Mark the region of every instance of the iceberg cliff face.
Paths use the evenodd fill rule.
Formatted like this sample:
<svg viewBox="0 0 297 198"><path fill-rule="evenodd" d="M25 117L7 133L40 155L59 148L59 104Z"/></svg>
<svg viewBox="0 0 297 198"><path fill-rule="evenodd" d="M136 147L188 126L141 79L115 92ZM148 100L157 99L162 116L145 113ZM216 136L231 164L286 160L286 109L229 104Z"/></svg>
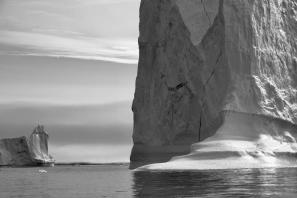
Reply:
<svg viewBox="0 0 297 198"><path fill-rule="evenodd" d="M49 155L48 150L48 142L49 136L47 132L45 131L43 126L37 126L34 130L30 137L29 142L29 146L32 158L36 161L38 161L41 163L48 163L53 162L53 160L51 156Z"/></svg>
<svg viewBox="0 0 297 198"><path fill-rule="evenodd" d="M0 140L0 166L24 166L45 165L50 165L54 163L54 159L48 154L48 134L44 130L43 126L37 126L34 130L29 139L26 137L14 138L8 139L4 139Z"/></svg>
<svg viewBox="0 0 297 198"><path fill-rule="evenodd" d="M12 165L19 166L23 166L28 165L33 163L33 161L30 154L30 150L27 142L27 138L25 137L22 137L18 138L4 139L0 140L0 165L3 166L8 166Z"/></svg>
<svg viewBox="0 0 297 198"><path fill-rule="evenodd" d="M297 3L293 0L276 1L244 0L175 0L157 1L142 0L140 11L140 30L139 43L140 55L135 95L133 104L134 120L134 131L133 135L134 145L131 155L131 161L165 161L176 155L192 151L189 155L172 159L175 162L195 158L195 162L200 159L212 159L216 156L246 156L256 159L261 155L270 157L292 155L297 152L296 138L297 137ZM268 138L271 144L262 145L263 139ZM198 168L199 162L193 167Z"/></svg>

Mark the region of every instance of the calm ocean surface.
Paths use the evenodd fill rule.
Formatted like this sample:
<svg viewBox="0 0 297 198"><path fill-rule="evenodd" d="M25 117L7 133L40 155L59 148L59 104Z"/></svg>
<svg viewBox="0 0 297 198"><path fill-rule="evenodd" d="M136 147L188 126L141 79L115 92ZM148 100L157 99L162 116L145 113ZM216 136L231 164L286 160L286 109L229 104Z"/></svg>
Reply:
<svg viewBox="0 0 297 198"><path fill-rule="evenodd" d="M288 197L297 198L297 168L268 169L254 169L205 171L189 172L131 172L126 165L103 165L101 166L58 166L49 168L0 168L0 198L85 198L108 197L118 197L122 198L129 197L222 197ZM46 170L46 173L39 172L41 169Z"/></svg>

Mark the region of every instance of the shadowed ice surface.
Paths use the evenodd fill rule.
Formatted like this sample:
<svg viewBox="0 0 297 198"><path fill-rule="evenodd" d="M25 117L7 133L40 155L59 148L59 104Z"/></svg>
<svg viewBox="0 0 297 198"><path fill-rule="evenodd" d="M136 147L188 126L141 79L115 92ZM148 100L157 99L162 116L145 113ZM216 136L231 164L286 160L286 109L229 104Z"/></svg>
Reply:
<svg viewBox="0 0 297 198"><path fill-rule="evenodd" d="M264 169L210 170L197 171L171 172L135 172L128 170L128 165L102 165L100 166L58 166L50 168L18 168L0 168L0 197L11 198L25 197L36 198L71 198L120 197L187 197L296 197L297 191L297 168L290 168L274 169L276 168Z"/></svg>

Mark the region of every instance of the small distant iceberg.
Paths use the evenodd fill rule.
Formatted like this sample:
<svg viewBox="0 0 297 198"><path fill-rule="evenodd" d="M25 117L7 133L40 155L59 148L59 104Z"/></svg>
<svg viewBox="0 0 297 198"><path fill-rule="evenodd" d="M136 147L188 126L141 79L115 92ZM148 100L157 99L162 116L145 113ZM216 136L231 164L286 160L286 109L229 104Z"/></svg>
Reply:
<svg viewBox="0 0 297 198"><path fill-rule="evenodd" d="M42 173L47 173L47 171L42 169L41 169L37 172Z"/></svg>
<svg viewBox="0 0 297 198"><path fill-rule="evenodd" d="M33 131L29 138L25 137L26 136L16 138L2 139L0 141L0 166L53 166L55 161L52 156L48 152L48 142L49 136L42 125L38 125Z"/></svg>

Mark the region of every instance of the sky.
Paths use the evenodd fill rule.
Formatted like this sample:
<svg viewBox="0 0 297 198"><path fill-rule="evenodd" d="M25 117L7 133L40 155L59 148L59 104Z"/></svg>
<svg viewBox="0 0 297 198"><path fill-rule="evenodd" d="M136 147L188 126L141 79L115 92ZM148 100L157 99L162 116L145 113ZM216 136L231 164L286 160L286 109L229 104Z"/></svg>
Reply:
<svg viewBox="0 0 297 198"><path fill-rule="evenodd" d="M133 123L131 107L134 91L138 57L137 39L138 35L138 20L139 0L0 0L0 138L16 137L30 134L36 124L44 124L50 135L50 153L60 162L117 162L128 161L132 143L132 127Z"/></svg>
<svg viewBox="0 0 297 198"><path fill-rule="evenodd" d="M0 33L1 53L8 54L37 55L72 57L111 61L123 63L137 63L138 56L136 39L138 34L138 14L139 0L28 0L24 1L20 0L0 0Z"/></svg>

